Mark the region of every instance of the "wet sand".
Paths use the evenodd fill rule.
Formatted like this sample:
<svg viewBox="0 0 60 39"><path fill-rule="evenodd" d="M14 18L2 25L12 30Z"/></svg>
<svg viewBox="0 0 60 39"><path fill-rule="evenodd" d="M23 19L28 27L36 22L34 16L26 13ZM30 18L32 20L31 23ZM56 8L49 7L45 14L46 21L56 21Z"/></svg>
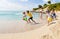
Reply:
<svg viewBox="0 0 60 39"><path fill-rule="evenodd" d="M37 19L33 19L38 23L36 24L32 23L34 22L30 23L25 22L27 21L21 20L5 20L7 21L3 20L0 20L0 33L18 33L30 31L41 27L45 25L46 21L46 20Z"/></svg>

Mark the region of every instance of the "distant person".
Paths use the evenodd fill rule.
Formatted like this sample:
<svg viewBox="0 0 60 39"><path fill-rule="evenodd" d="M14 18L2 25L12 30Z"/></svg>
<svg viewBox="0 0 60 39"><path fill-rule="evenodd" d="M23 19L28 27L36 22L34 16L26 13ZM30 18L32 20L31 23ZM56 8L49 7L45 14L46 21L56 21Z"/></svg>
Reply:
<svg viewBox="0 0 60 39"><path fill-rule="evenodd" d="M50 22L52 22L52 17L50 11L45 12L47 13L47 18L48 24L49 26Z"/></svg>
<svg viewBox="0 0 60 39"><path fill-rule="evenodd" d="M27 22L28 24L28 20L25 12L23 12L23 20Z"/></svg>
<svg viewBox="0 0 60 39"><path fill-rule="evenodd" d="M27 10L27 15L29 18L28 17L28 22L31 23L30 19L31 20L36 24L36 23L33 19L32 13L28 11Z"/></svg>
<svg viewBox="0 0 60 39"><path fill-rule="evenodd" d="M50 10L48 8L46 12L46 13L50 14Z"/></svg>
<svg viewBox="0 0 60 39"><path fill-rule="evenodd" d="M41 16L40 17L42 20L43 9L39 9L41 10L39 11Z"/></svg>
<svg viewBox="0 0 60 39"><path fill-rule="evenodd" d="M55 10L53 9L52 8L51 14L53 19L57 19L56 16Z"/></svg>

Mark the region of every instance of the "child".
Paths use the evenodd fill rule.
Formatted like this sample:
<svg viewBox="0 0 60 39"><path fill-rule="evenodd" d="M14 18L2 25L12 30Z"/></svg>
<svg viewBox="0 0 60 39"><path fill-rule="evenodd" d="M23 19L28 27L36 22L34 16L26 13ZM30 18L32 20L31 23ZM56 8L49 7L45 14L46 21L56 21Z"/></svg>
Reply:
<svg viewBox="0 0 60 39"><path fill-rule="evenodd" d="M54 8L51 13L53 19L56 19L56 14Z"/></svg>
<svg viewBox="0 0 60 39"><path fill-rule="evenodd" d="M40 13L41 17L40 17L42 20L43 10L43 9L40 9Z"/></svg>
<svg viewBox="0 0 60 39"><path fill-rule="evenodd" d="M33 19L32 12L31 14L28 10L27 13L28 18L29 16L28 21L31 23L30 19L31 20L36 24L36 23Z"/></svg>
<svg viewBox="0 0 60 39"><path fill-rule="evenodd" d="M52 17L50 13L47 13L47 17L48 25L49 25L51 21L52 23Z"/></svg>
<svg viewBox="0 0 60 39"><path fill-rule="evenodd" d="M28 23L26 14L27 13L23 12L23 20L27 22Z"/></svg>

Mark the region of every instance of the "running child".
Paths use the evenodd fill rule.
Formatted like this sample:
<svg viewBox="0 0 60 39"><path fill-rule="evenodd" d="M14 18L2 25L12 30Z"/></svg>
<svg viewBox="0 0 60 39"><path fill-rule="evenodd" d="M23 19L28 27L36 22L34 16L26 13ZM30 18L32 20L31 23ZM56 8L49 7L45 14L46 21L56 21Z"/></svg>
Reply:
<svg viewBox="0 0 60 39"><path fill-rule="evenodd" d="M48 24L49 26L50 22L52 22L52 17L50 12L51 11L47 12L47 17Z"/></svg>
<svg viewBox="0 0 60 39"><path fill-rule="evenodd" d="M29 17L28 19L29 23L31 23L30 19L31 20L36 24L36 23L33 19L32 13L28 11L27 12L27 16Z"/></svg>
<svg viewBox="0 0 60 39"><path fill-rule="evenodd" d="M52 9L51 16L52 14L52 18L56 20L57 18L56 19L56 14L54 9Z"/></svg>
<svg viewBox="0 0 60 39"><path fill-rule="evenodd" d="M28 20L25 12L23 12L23 20L27 22L28 24Z"/></svg>

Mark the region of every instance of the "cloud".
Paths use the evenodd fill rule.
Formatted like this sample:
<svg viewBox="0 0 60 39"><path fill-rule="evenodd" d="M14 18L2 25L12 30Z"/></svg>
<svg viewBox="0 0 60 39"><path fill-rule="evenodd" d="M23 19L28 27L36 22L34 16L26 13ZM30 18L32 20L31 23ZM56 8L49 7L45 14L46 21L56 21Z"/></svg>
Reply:
<svg viewBox="0 0 60 39"><path fill-rule="evenodd" d="M50 0L48 0L43 0L43 2L46 2Z"/></svg>
<svg viewBox="0 0 60 39"><path fill-rule="evenodd" d="M19 4L15 2L15 3L10 1L4 0L0 0L0 12L2 10L7 11L12 10L10 11L14 11L18 10L16 11L20 10L18 11L23 10L33 10L31 9L38 6L38 5L34 3L31 3L28 7L28 4L24 5L26 4L23 4L19 3ZM28 0L23 0L26 1ZM31 6L31 4L32 4L32 5Z"/></svg>
<svg viewBox="0 0 60 39"><path fill-rule="evenodd" d="M54 0L50 1L53 3L56 3L56 1Z"/></svg>
<svg viewBox="0 0 60 39"><path fill-rule="evenodd" d="M20 8L21 8L21 6L19 7L15 4L10 3L6 0L0 0L0 10L14 10Z"/></svg>
<svg viewBox="0 0 60 39"><path fill-rule="evenodd" d="M25 2L29 1L27 0L21 0L19 1Z"/></svg>
<svg viewBox="0 0 60 39"><path fill-rule="evenodd" d="M28 9L28 7L21 5L23 4L18 5L17 3L13 3L9 2L6 0L0 0L0 11L3 10L24 10ZM23 9L23 7L24 7L24 8Z"/></svg>
<svg viewBox="0 0 60 39"><path fill-rule="evenodd" d="M51 3L56 3L56 0L43 0L44 3L47 3L45 2L51 1Z"/></svg>

